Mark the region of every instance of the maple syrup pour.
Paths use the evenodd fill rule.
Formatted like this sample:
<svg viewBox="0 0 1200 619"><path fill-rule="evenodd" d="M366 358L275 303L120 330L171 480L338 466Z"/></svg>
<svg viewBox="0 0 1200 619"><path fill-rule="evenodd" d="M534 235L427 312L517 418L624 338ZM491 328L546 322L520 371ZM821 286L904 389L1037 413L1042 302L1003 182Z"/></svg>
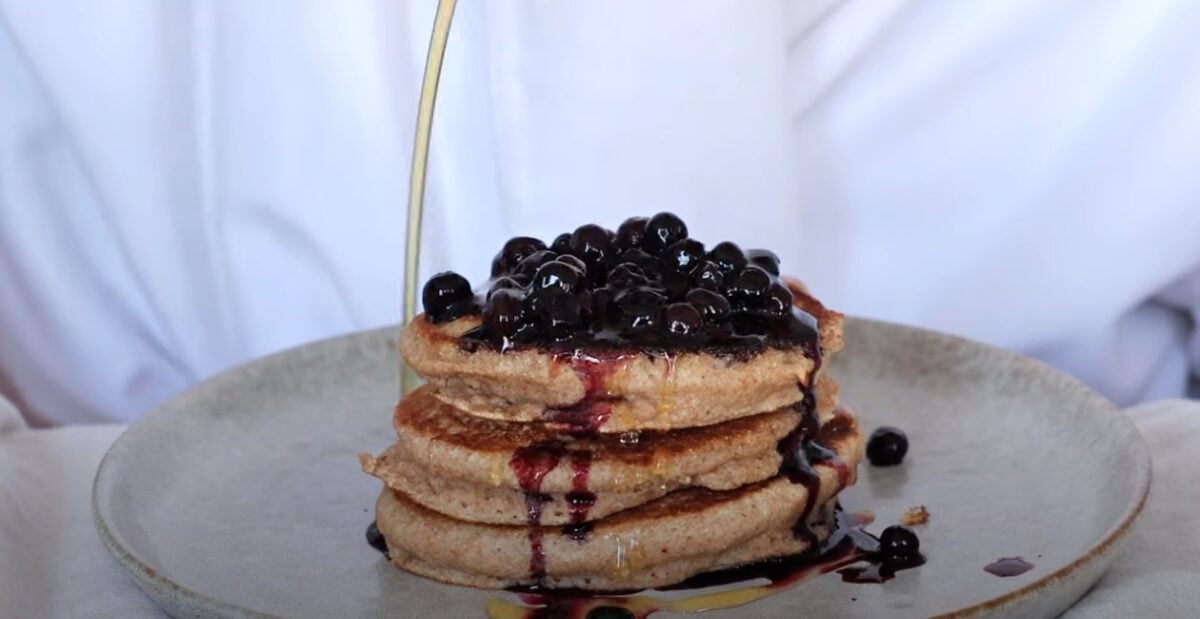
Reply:
<svg viewBox="0 0 1200 619"><path fill-rule="evenodd" d="M417 295L422 218L430 138L441 70L450 27L457 0L439 0L429 43L417 111L407 208L403 313L403 324L408 325L417 314ZM400 370L401 395L407 395L417 388L419 381L413 370L403 363Z"/></svg>
<svg viewBox="0 0 1200 619"><path fill-rule="evenodd" d="M1034 568L1035 565L1026 561L1021 557L1011 557L1009 558L1002 558L990 564L986 565L983 569L989 573L999 577L1011 577L1023 574Z"/></svg>

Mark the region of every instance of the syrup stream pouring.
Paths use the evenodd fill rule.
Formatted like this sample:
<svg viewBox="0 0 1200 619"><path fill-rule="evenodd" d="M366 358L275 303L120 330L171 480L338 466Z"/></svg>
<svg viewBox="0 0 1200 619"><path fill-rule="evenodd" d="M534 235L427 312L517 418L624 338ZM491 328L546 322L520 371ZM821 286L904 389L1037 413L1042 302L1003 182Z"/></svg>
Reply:
<svg viewBox="0 0 1200 619"><path fill-rule="evenodd" d="M456 0L439 0L428 50L419 102L415 132L407 209L405 271L403 314L403 325L410 324L417 312L417 288L423 208L429 147L435 105L443 59ZM419 379L407 365L402 363L400 370L401 396L409 394L419 386Z"/></svg>

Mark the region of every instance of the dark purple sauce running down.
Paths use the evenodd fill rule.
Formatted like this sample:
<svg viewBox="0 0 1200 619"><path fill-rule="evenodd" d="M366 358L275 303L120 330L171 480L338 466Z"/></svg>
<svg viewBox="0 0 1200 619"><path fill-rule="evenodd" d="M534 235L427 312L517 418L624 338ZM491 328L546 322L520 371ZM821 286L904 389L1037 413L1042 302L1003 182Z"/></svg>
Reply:
<svg viewBox="0 0 1200 619"><path fill-rule="evenodd" d="M530 236L508 239L493 261L490 280L475 292L463 276L450 272L438 273L425 284L422 295L426 320L436 324L478 314L482 323L461 336L460 343L466 349L486 348L495 350L532 349L561 353L579 350L645 352L703 351L727 356L749 356L766 349L813 345L817 339L817 318L795 306L795 293L780 277L780 259L771 251L758 249L744 250L732 242L721 242L710 248L689 236L686 224L674 214L663 212L648 218L629 218L614 232L590 223L559 236L551 245Z"/></svg>
<svg viewBox="0 0 1200 619"><path fill-rule="evenodd" d="M659 588L660 591L694 591L706 588L744 583L748 586L766 579L765 589L773 591L782 591L816 575L839 570L847 582L883 582L890 579L896 571L916 565L900 565L881 556L879 540L861 528L870 522L870 517L847 513L839 508L835 512L835 527L825 543L806 553L769 559L746 565L699 574L675 585ZM510 587L510 591L519 592L525 605L522 619L574 619L623 618L644 619L661 610L670 610L670 601L634 591L596 591L549 589L534 587ZM851 569L860 569L874 573L886 573L887 577L847 578L844 572ZM852 565L864 561L868 564L864 567Z"/></svg>

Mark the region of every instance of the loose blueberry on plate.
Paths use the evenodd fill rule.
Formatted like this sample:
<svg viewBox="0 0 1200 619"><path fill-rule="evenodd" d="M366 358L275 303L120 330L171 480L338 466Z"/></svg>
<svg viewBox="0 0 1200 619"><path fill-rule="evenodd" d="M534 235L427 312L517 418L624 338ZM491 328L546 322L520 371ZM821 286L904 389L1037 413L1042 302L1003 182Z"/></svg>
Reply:
<svg viewBox="0 0 1200 619"><path fill-rule="evenodd" d="M869 438L866 451L867 458L873 466L886 467L900 464L907 453L908 447L908 441L904 432L897 428L887 426L883 426L876 429Z"/></svg>
<svg viewBox="0 0 1200 619"><path fill-rule="evenodd" d="M369 545L379 551L385 553L389 552L385 539L377 527L377 522L372 521L366 529L366 539Z"/></svg>
<svg viewBox="0 0 1200 619"><path fill-rule="evenodd" d="M920 545L918 537L911 528L901 525L895 525L885 528L880 537L880 546L879 553L885 563L897 567L910 567L923 564L925 560L919 551Z"/></svg>

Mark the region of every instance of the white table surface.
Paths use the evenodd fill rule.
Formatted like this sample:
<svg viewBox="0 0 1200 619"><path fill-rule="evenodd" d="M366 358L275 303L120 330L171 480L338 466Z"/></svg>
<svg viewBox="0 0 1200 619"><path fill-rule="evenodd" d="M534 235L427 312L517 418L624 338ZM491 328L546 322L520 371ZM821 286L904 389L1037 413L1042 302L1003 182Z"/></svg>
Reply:
<svg viewBox="0 0 1200 619"><path fill-rule="evenodd" d="M125 428L117 425L68 427L49 430L25 430L14 410L0 399L0 619L83 617L160 618L165 616L145 597L107 552L94 529L90 508L90 488L99 459ZM1174 401L1153 402L1127 411L1149 442L1154 459L1154 481L1149 503L1126 550L1106 576L1066 617L1200 617L1200 401Z"/></svg>

